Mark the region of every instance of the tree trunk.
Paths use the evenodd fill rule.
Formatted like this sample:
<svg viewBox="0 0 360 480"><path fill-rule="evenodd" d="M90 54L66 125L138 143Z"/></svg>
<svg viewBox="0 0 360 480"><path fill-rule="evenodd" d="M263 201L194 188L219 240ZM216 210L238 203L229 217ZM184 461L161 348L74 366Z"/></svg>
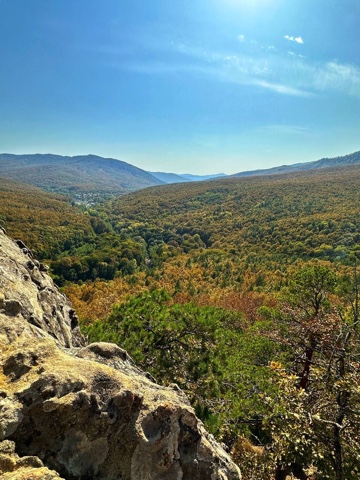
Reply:
<svg viewBox="0 0 360 480"><path fill-rule="evenodd" d="M312 359L316 345L316 341L312 338L310 341L310 345L305 349L305 357L303 365L303 370L301 374L299 383L298 387L301 388L306 389L309 379L310 371L312 360Z"/></svg>
<svg viewBox="0 0 360 480"><path fill-rule="evenodd" d="M350 393L346 391L338 392L337 399L337 403L339 407L335 420L335 424L333 430L334 440L333 438L334 454L334 462L335 476L336 480L344 480L343 471L343 458L341 438L341 426L344 420L346 407L350 396Z"/></svg>

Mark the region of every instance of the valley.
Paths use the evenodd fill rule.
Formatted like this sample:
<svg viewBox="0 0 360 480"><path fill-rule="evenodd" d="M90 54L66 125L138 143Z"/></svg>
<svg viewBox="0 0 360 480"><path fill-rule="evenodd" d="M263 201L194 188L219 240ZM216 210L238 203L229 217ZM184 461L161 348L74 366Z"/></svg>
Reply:
<svg viewBox="0 0 360 480"><path fill-rule="evenodd" d="M87 206L79 206L65 197L4 179L0 183L1 206L0 221L10 235L23 240L42 261L50 264L52 277L70 299L79 316L82 329L91 341L113 342L126 349L138 364L165 385L176 383L188 396L197 414L216 437L225 443L242 468L244 478L270 480L274 474L319 471L323 478L334 478L335 415L343 415L339 431L344 456L341 465L349 479L358 478L357 447L353 440L360 421L356 408L359 402L357 357L360 341L358 327L358 263L360 255L360 165L355 164L286 174L225 178L150 187ZM293 463L289 471L284 467L289 457Z"/></svg>

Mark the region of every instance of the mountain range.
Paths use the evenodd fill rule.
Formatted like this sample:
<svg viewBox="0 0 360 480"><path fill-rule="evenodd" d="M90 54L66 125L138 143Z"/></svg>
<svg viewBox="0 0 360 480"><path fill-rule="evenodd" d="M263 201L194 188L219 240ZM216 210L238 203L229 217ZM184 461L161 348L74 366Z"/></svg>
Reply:
<svg viewBox="0 0 360 480"><path fill-rule="evenodd" d="M230 175L226 175L222 173L213 175L203 175L179 174L160 172L148 172L158 179L167 184L194 181L203 181L222 178L223 177L243 177L265 175L279 174L292 173L300 171L308 171L326 168L339 167L348 165L352 165L360 163L360 151L358 151L347 155L329 158L323 158L316 161L299 163L295 164L278 166L266 169L261 169L244 171Z"/></svg>
<svg viewBox="0 0 360 480"><path fill-rule="evenodd" d="M271 168L240 172L230 176L224 174L208 175L179 174L162 172L149 172L117 159L105 158L95 155L65 156L50 154L30 154L18 155L4 153L0 155L0 177L36 186L48 191L65 194L78 201L98 200L117 195L121 195L147 187L168 184L213 180L214 178L241 177L280 174L342 166L351 165L360 163L360 151L348 155L332 158L324 158L316 161L279 166Z"/></svg>

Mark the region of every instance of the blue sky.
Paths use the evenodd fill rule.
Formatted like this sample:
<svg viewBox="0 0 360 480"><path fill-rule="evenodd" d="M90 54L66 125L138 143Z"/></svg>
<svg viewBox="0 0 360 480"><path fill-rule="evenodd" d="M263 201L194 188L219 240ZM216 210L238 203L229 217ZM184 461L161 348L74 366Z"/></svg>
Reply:
<svg viewBox="0 0 360 480"><path fill-rule="evenodd" d="M121 159L146 170L204 174L222 172L227 173L314 160L327 156L343 155L360 149L360 0L30 0L0 0L0 151L14 153L55 153L69 155L92 153Z"/></svg>

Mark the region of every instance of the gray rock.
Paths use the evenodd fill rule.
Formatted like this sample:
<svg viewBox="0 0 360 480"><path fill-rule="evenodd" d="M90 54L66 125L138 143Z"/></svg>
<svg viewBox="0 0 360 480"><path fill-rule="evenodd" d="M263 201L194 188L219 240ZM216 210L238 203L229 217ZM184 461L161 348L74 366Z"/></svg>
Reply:
<svg viewBox="0 0 360 480"><path fill-rule="evenodd" d="M84 345L85 341L80 332L76 315L69 302L57 289L49 275L44 272L44 267L31 257L30 251L21 240L13 241L0 229L0 325L2 314L5 318L14 317L23 321L18 324L22 334L25 330L32 336L43 336L48 333L61 345L67 347Z"/></svg>

